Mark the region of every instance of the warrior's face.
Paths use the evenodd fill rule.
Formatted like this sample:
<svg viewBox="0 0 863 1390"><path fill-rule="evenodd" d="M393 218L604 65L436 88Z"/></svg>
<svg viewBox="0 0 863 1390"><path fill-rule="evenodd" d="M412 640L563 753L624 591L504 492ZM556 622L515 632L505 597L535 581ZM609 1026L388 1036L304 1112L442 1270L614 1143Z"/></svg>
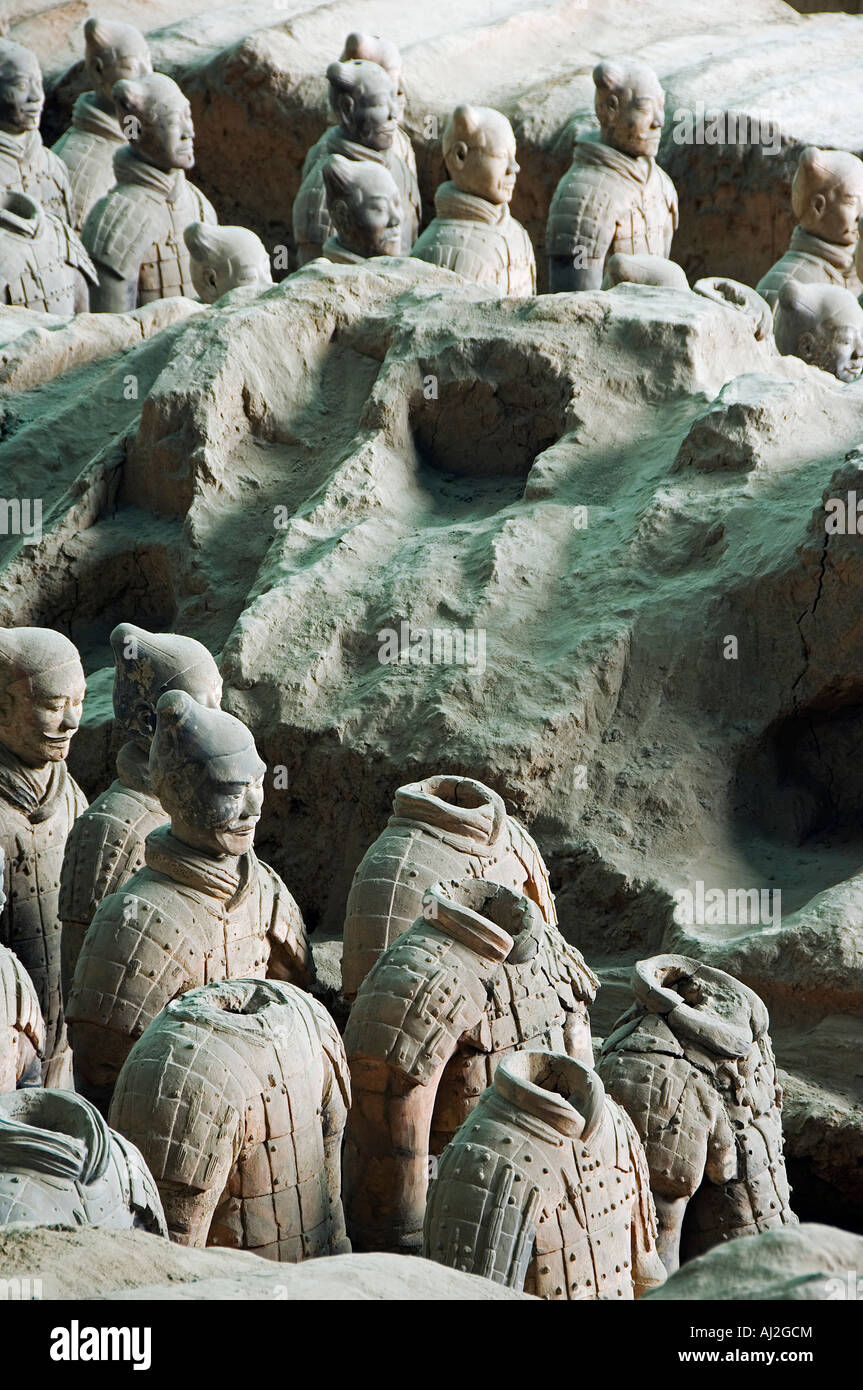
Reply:
<svg viewBox="0 0 863 1390"><path fill-rule="evenodd" d="M386 70L392 81L395 89L396 99L396 117L399 124L403 123L406 107L406 94L404 88L404 81L403 70L400 68L387 68Z"/></svg>
<svg viewBox="0 0 863 1390"><path fill-rule="evenodd" d="M369 162L368 168L363 170L363 180L355 188L346 219L349 223L348 242L351 250L366 257L397 255L400 248L401 232L401 202L399 193L387 171Z"/></svg>
<svg viewBox="0 0 863 1390"><path fill-rule="evenodd" d="M396 89L392 79L384 69L375 67L362 84L357 86L352 94L341 94L336 107L342 128L350 139L369 148L381 151L391 148L398 124L398 103Z"/></svg>
<svg viewBox="0 0 863 1390"><path fill-rule="evenodd" d="M484 123L481 130L470 142L457 141L449 153L447 160L448 169L458 189L496 205L509 203L512 199L519 167L516 161L516 140L510 124L504 117L490 117Z"/></svg>
<svg viewBox="0 0 863 1390"><path fill-rule="evenodd" d="M126 136L139 154L151 164L165 172L175 169L190 170L194 164L194 130L190 104L179 90L176 97L162 99L155 103L139 123L132 117L124 118L134 122Z"/></svg>
<svg viewBox="0 0 863 1390"><path fill-rule="evenodd" d="M0 69L0 129L11 134L21 134L38 128L44 103L44 91L41 71L36 55L27 51L5 58Z"/></svg>
<svg viewBox="0 0 863 1390"><path fill-rule="evenodd" d="M30 676L24 675L8 685L0 710L2 742L29 767L42 767L49 763L63 761L67 757L71 741L80 724L86 687L83 670L79 662L71 661L61 666Z"/></svg>
<svg viewBox="0 0 863 1390"><path fill-rule="evenodd" d="M849 313L847 317L835 318L820 324L814 333L803 335L800 341L798 356L836 377L840 381L847 384L857 380L863 371L863 312L858 310L858 314Z"/></svg>
<svg viewBox="0 0 863 1390"><path fill-rule="evenodd" d="M863 211L863 181L851 176L846 179L838 180L829 190L813 193L806 201L801 223L805 230L834 244L848 246L853 245L857 239L858 231L857 222Z"/></svg>
<svg viewBox="0 0 863 1390"><path fill-rule="evenodd" d="M634 157L640 156L655 157L658 151L664 118L664 93L655 75L647 71L633 74L625 87L617 92L605 94L597 110L604 141L615 148Z"/></svg>
<svg viewBox="0 0 863 1390"><path fill-rule="evenodd" d="M260 818L264 795L263 786L266 767L251 742L246 750L230 755L230 773L224 773L222 758L212 758L201 768L200 779L194 791L194 811L171 816L173 829L179 839L214 856L237 857L246 853L252 848L256 826Z"/></svg>
<svg viewBox="0 0 863 1390"><path fill-rule="evenodd" d="M152 64L149 52L143 42L140 47L131 40L126 48L104 49L91 55L87 62L87 69L94 89L105 105L112 109L112 90L115 83L121 80L135 80L152 72Z"/></svg>

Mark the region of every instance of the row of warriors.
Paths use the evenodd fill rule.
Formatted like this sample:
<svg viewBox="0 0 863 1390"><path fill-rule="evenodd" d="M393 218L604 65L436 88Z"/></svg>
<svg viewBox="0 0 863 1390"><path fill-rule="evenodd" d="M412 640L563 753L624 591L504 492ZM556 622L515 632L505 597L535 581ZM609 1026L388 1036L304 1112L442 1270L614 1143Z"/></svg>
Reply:
<svg viewBox="0 0 863 1390"><path fill-rule="evenodd" d="M588 1014L600 981L561 930L541 850L494 790L467 776L439 774L398 789L391 818L356 868L347 904L341 998L319 982L301 910L280 877L253 851L267 772L248 727L221 708L222 684L214 659L197 641L121 623L112 633L117 777L88 808L66 767L82 714L86 680L76 647L57 631L30 627L0 631L0 842L4 865L0 933L0 1220L136 1226L188 1245L224 1245L288 1262L358 1249L418 1254L551 1299L631 1299L656 1286L680 1261L729 1239L793 1222L782 1144L781 1100L764 1004L746 985L691 958L668 954L637 963L631 979L633 1001L595 1057ZM328 1006L349 1016L342 1036Z"/></svg>
<svg viewBox="0 0 863 1390"><path fill-rule="evenodd" d="M189 102L171 78L154 72L146 42L133 26L92 18L84 26L86 66L93 88L76 99L71 126L51 151L43 146L38 128L45 97L36 55L9 40L0 40L0 281L6 301L66 316L79 311L120 312L181 294L210 303L242 285L259 289L273 282L269 255L256 234L244 227L221 227L207 197L186 176L194 164L194 130ZM402 61L393 43L355 32L327 73L332 124L307 155L292 213L298 265L320 257L346 264L381 256L411 255L508 296L533 296L537 286L534 250L526 230L509 212L518 173L515 136L507 117L491 108L458 105L444 126L441 145L448 178L435 193L435 217L420 234L421 206L413 148L404 127L405 101ZM679 214L675 187L657 162L665 112L664 92L654 71L640 60L605 60L594 68L596 131L576 140L572 162L551 199L545 238L550 291L580 291L633 283L689 289L683 269L669 258ZM791 190L797 224L788 250L754 289L722 278L698 281L692 288L747 312L760 338L773 331L778 352L796 355L848 382L863 368L859 219L863 213L863 163L851 153L808 148L803 151Z"/></svg>

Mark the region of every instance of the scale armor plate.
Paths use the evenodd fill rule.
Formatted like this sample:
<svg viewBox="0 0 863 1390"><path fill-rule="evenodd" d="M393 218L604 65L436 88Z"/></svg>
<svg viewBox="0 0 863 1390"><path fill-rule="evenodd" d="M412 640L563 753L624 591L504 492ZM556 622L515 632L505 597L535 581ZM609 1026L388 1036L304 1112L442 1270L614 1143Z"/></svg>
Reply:
<svg viewBox="0 0 863 1390"><path fill-rule="evenodd" d="M93 207L84 228L83 239L92 258L126 280L138 279L138 307L163 297L196 296L192 279L190 255L183 236L184 229L193 221L215 224L217 220L211 204L195 186L186 180L181 194L173 205L150 189L138 184L123 183L116 186Z"/></svg>
<svg viewBox="0 0 863 1390"><path fill-rule="evenodd" d="M535 258L530 238L522 225L510 217L502 225L490 225L461 218L438 217L434 219L418 239L411 253L414 257L454 272L471 281L492 284L503 296L526 297L536 294L536 273Z"/></svg>

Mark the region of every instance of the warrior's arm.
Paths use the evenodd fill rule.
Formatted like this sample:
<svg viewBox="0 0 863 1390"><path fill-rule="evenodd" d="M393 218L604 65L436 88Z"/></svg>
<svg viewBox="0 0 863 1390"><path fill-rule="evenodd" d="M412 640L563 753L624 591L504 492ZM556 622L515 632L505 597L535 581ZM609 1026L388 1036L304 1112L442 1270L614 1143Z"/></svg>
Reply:
<svg viewBox="0 0 863 1390"><path fill-rule="evenodd" d="M89 307L91 312L127 312L136 308L138 287L137 280L137 271L134 278L125 279L101 262L94 261L98 274L98 284L89 286Z"/></svg>
<svg viewBox="0 0 863 1390"><path fill-rule="evenodd" d="M191 1189L183 1182L162 1180L158 1185L171 1241L181 1245L199 1248L206 1246L214 1213L224 1190L230 1164L228 1164L222 1179L204 1191Z"/></svg>
<svg viewBox="0 0 863 1390"><path fill-rule="evenodd" d="M73 1051L73 1065L76 1091L92 1103L103 1115L107 1114L117 1077L136 1039L103 1024L70 1020L67 1025L69 1038Z"/></svg>
<svg viewBox="0 0 863 1390"><path fill-rule="evenodd" d="M74 272L74 314L89 312L91 288L87 279L79 269Z"/></svg>

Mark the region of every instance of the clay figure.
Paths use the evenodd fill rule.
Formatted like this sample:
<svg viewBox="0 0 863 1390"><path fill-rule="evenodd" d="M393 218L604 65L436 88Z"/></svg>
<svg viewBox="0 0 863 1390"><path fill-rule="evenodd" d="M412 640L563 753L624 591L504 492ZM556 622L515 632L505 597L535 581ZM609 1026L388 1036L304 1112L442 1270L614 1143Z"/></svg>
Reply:
<svg viewBox="0 0 863 1390"><path fill-rule="evenodd" d="M43 1085L59 1088L71 1086L71 1066L61 1000L59 882L66 839L75 820L88 804L65 766L70 743L79 726L86 686L79 654L71 642L56 630L23 627L0 630L0 844L5 854L5 903L0 914L0 941L16 954L34 983L46 1026Z"/></svg>
<svg viewBox="0 0 863 1390"><path fill-rule="evenodd" d="M158 1189L138 1150L121 1135L112 1131L94 1108L83 1097L66 1092L33 1087L0 1095L0 1228L15 1223L42 1225L97 1226L115 1230L139 1229L164 1237L168 1235Z"/></svg>
<svg viewBox="0 0 863 1390"><path fill-rule="evenodd" d="M34 984L16 956L4 946L0 946L0 1093L11 1091L20 1086L41 1086L41 1062L45 1041L45 1026Z"/></svg>
<svg viewBox="0 0 863 1390"><path fill-rule="evenodd" d="M609 1094L628 1112L644 1143L659 1226L659 1251L669 1274L682 1262L723 1241L794 1223L783 1154L781 1099L764 1003L752 990L724 972L679 955L661 955L637 963L630 978L635 1002L605 1041L596 1067Z"/></svg>
<svg viewBox="0 0 863 1390"><path fill-rule="evenodd" d="M370 161L349 160L340 155L332 155L324 163L322 172L328 210L335 232L325 241L322 252L325 258L338 263L358 263L370 257L399 255L401 234L401 201L395 182L387 169Z"/></svg>
<svg viewBox="0 0 863 1390"><path fill-rule="evenodd" d="M76 964L68 1005L77 1089L106 1110L120 1066L146 1027L169 1002L190 989L222 979L271 976L305 986L313 982L314 967L300 909L277 874L254 856L253 841L262 806L264 767L248 728L228 713L199 705L187 692L176 690L164 693L157 704L157 724L149 759L150 784L171 822L149 833L145 846L145 864L120 891L102 900L94 915Z"/></svg>
<svg viewBox="0 0 863 1390"><path fill-rule="evenodd" d="M69 225L44 209L30 195L13 191L0 191L0 302L64 317L89 310L90 287L97 283L96 271L80 240Z"/></svg>
<svg viewBox="0 0 863 1390"><path fill-rule="evenodd" d="M167 296L194 295L189 252L182 233L191 222L217 223L215 212L206 197L186 178L185 171L194 165L194 131L189 103L180 88L163 74L149 74L135 80L120 80L112 89L118 120L129 141L114 153L115 186L94 205L84 224L82 239L96 266L100 283L90 298L93 312L122 312Z"/></svg>
<svg viewBox="0 0 863 1390"><path fill-rule="evenodd" d="M257 235L247 228L238 226L219 226L195 221L184 229L184 239L191 258L191 272L194 289L204 303L213 303L233 289L243 287L262 288L273 283L269 254Z"/></svg>
<svg viewBox="0 0 863 1390"><path fill-rule="evenodd" d="M109 1121L139 1147L157 1181L172 1240L185 1245L242 1248L273 1260L296 1262L322 1255L349 1253L341 1201L340 1148L350 1096L348 1068L340 1035L326 1009L306 992L286 983L248 979L204 986L169 1003L134 1046L119 1075Z"/></svg>
<svg viewBox="0 0 863 1390"><path fill-rule="evenodd" d="M774 338L779 352L784 355L793 355L831 374L844 384L856 381L863 371L863 309L852 291L823 284L789 280L781 288L775 310L774 323Z"/></svg>
<svg viewBox="0 0 863 1390"><path fill-rule="evenodd" d="M525 894L538 906L545 921L555 926L557 919L546 867L535 841L507 811L499 794L472 778L441 774L402 787L396 792L391 818L356 870L347 901L342 966L342 990L347 999L354 997L361 983L384 950L422 914L423 895L435 882L472 876L492 880Z"/></svg>
<svg viewBox="0 0 863 1390"><path fill-rule="evenodd" d="M424 1224L424 1256L549 1300L630 1300L663 1283L666 1272L656 1249L657 1229L646 1160L640 1139L626 1112L607 1096L597 1072L566 1055L529 1050L504 1058L473 1112L444 1151L430 1189Z"/></svg>
<svg viewBox="0 0 863 1390"><path fill-rule="evenodd" d="M72 226L73 208L69 173L63 161L43 144L39 126L45 99L41 70L35 54L7 38L0 38L0 189L28 194L47 211Z"/></svg>
<svg viewBox="0 0 863 1390"><path fill-rule="evenodd" d="M536 292L535 256L527 232L511 215L509 209L519 168L516 159L516 140L509 121L500 113L489 108L462 105L456 108L444 129L442 144L449 180L440 185L435 196L436 216L416 243L412 253L415 257L451 270L471 280L495 286L503 295L528 296Z"/></svg>
<svg viewBox="0 0 863 1390"><path fill-rule="evenodd" d="M847 289L858 295L862 288L855 269L854 256L858 235L857 224L863 210L863 161L846 151L821 149L808 145L801 154L792 184L792 208L797 221L788 250L759 281L757 290L775 310L781 288L788 282L820 284Z"/></svg>
<svg viewBox="0 0 863 1390"><path fill-rule="evenodd" d="M733 308L744 314L751 324L753 335L758 341L767 341L772 337L774 325L771 307L763 297L751 287L735 280L721 277L704 277L695 282L692 288L694 292L719 303Z"/></svg>
<svg viewBox="0 0 863 1390"><path fill-rule="evenodd" d="M551 203L546 234L551 292L600 288L608 258L618 252L668 257L678 218L677 195L669 176L655 163L664 119L664 94L654 70L639 60L602 61L594 68L595 108L600 136L587 135L576 143L571 167L559 183Z"/></svg>
<svg viewBox="0 0 863 1390"><path fill-rule="evenodd" d="M353 1101L347 1124L344 1163L344 1195L349 1234L355 1248L419 1251L430 1156L440 1154L472 1111L505 1055L528 1048L563 1052L592 1067L593 1058L587 1010L599 983L580 955L527 897L502 885L473 878L433 886L422 898L422 915L389 946L360 987L344 1036L351 1073Z"/></svg>
<svg viewBox="0 0 863 1390"><path fill-rule="evenodd" d="M155 729L157 701L168 690L184 690L205 708L218 709L223 688L217 665L203 644L179 634L153 634L131 623L122 623L113 629L110 639L115 661L113 700L115 731L124 739L116 760L117 778L78 818L67 840L60 885L61 945L61 978L63 998L67 999L77 959L87 930L101 899L122 890L130 878L144 865L146 839L150 831L166 823L169 817L151 786L148 759Z"/></svg>
<svg viewBox="0 0 863 1390"><path fill-rule="evenodd" d="M393 149L415 176L417 172L415 154L409 136L403 128L406 108L403 63L399 50L394 43L376 36L353 31L347 38L341 56L342 63L353 58L374 62L386 70L394 83L396 94L396 117L398 124L393 141Z"/></svg>
<svg viewBox="0 0 863 1390"><path fill-rule="evenodd" d="M632 283L649 286L688 289L689 283L685 273L680 265L662 256L642 253L632 254L617 252L607 259L601 289L608 290L621 283Z"/></svg>
<svg viewBox="0 0 863 1390"><path fill-rule="evenodd" d="M128 140L120 126L112 96L114 84L122 79L134 80L152 72L152 63L146 41L141 33L129 24L91 17L84 24L86 71L93 88L77 97L72 113L71 124L53 147L53 152L61 158L70 172L73 227L80 232L91 209L115 185L113 155Z"/></svg>
<svg viewBox="0 0 863 1390"><path fill-rule="evenodd" d="M332 63L327 71L330 87L330 101L339 123L329 128L308 153L303 167L302 180L293 208L293 229L300 266L321 254L324 243L335 231L327 209L322 167L329 156L337 154L354 161L371 161L388 169L398 188L402 208L400 253L408 255L417 235L420 213L420 197L415 174L394 148L398 114L398 104L394 82L378 63L357 59Z"/></svg>

